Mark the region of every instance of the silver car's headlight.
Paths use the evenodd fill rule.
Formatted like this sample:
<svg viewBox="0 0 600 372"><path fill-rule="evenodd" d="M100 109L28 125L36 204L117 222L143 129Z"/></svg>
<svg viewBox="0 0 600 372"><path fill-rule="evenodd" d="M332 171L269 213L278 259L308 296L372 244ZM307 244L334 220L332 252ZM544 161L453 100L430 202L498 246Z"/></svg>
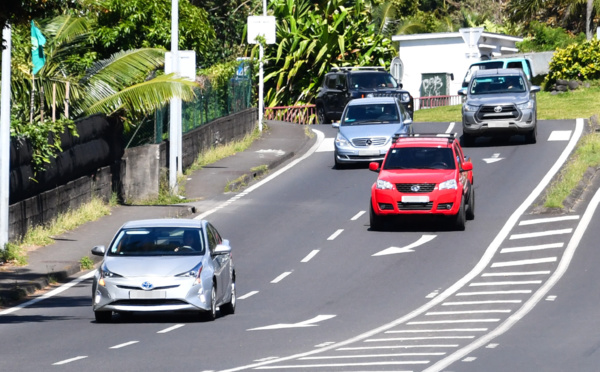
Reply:
<svg viewBox="0 0 600 372"><path fill-rule="evenodd" d="M528 109L532 109L534 106L534 104L532 100L530 100L525 103L517 104L517 108L521 110Z"/></svg>
<svg viewBox="0 0 600 372"><path fill-rule="evenodd" d="M444 182L440 183L439 188L439 190L450 189L457 189L457 183L455 179L451 179Z"/></svg>
<svg viewBox="0 0 600 372"><path fill-rule="evenodd" d="M385 190L386 189L393 189L393 184L388 181L378 179L376 183L376 188Z"/></svg>
<svg viewBox="0 0 600 372"><path fill-rule="evenodd" d="M401 96L401 101L404 102L408 102L410 99L410 95L407 93L402 93Z"/></svg>
<svg viewBox="0 0 600 372"><path fill-rule="evenodd" d="M106 264L103 264L100 268L99 272L100 276L99 281L98 279L98 284L102 286L105 286L105 278L107 278L122 277L123 276L113 272L112 272L107 268Z"/></svg>
<svg viewBox="0 0 600 372"><path fill-rule="evenodd" d="M338 133L336 137L335 142L338 147L342 147L351 146L351 144L344 136L339 133Z"/></svg>
<svg viewBox="0 0 600 372"><path fill-rule="evenodd" d="M474 112L478 110L479 107L477 106L466 104L464 104L463 107L464 111L470 112Z"/></svg>
<svg viewBox="0 0 600 372"><path fill-rule="evenodd" d="M197 264L194 268L190 270L177 275L175 276L180 277L186 277L195 278L195 284L199 284L201 282L200 275L201 277L202 267L203 269L202 263Z"/></svg>

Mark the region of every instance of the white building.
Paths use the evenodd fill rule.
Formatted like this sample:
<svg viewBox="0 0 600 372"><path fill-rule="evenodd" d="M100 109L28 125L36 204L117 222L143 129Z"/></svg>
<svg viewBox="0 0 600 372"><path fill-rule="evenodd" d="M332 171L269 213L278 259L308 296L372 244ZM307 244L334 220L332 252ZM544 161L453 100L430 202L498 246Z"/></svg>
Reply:
<svg viewBox="0 0 600 372"><path fill-rule="evenodd" d="M402 63L403 76L399 79L403 85L414 97L431 96L456 95L461 86L464 77L470 64L477 61L496 58L515 53L519 50L514 45L523 38L485 32L480 28L465 28L455 32L403 35L394 35L391 40L399 42L399 57Z"/></svg>

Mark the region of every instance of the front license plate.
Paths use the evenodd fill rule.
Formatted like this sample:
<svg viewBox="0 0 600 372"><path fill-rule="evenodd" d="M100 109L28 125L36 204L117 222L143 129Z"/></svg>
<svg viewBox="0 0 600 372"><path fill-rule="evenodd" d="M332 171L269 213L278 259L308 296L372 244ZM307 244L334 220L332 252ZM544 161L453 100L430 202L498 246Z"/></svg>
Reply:
<svg viewBox="0 0 600 372"><path fill-rule="evenodd" d="M429 201L429 197L427 196L402 196L402 202L405 203L428 203Z"/></svg>
<svg viewBox="0 0 600 372"><path fill-rule="evenodd" d="M377 156L380 154L379 150L359 150L358 152L359 156Z"/></svg>
<svg viewBox="0 0 600 372"><path fill-rule="evenodd" d="M507 128L509 127L509 123L507 122L490 122L489 124L488 122L488 127L493 128Z"/></svg>
<svg viewBox="0 0 600 372"><path fill-rule="evenodd" d="M155 299L166 298L166 291L162 290L150 291L135 290L131 290L129 293L130 299Z"/></svg>

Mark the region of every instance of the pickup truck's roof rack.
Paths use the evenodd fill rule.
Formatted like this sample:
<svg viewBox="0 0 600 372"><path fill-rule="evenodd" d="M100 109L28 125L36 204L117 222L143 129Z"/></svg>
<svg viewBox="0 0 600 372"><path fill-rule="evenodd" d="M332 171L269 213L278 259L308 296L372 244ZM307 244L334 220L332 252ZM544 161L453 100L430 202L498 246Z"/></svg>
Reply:
<svg viewBox="0 0 600 372"><path fill-rule="evenodd" d="M395 142L400 139L405 138L447 138L449 143L453 142L458 136L458 133L404 133L402 134L394 134L393 141Z"/></svg>
<svg viewBox="0 0 600 372"><path fill-rule="evenodd" d="M355 70L372 71L386 71L385 67L379 66L355 66L353 67L333 67L332 66L331 71L351 71Z"/></svg>

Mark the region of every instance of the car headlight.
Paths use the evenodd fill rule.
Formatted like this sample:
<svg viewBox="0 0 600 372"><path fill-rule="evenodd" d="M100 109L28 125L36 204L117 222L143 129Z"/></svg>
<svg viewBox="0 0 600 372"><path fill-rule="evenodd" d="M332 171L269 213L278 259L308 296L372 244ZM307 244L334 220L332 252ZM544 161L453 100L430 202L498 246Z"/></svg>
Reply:
<svg viewBox="0 0 600 372"><path fill-rule="evenodd" d="M440 183L439 188L439 190L450 189L456 189L458 188L457 183L455 179L451 179L444 182Z"/></svg>
<svg viewBox="0 0 600 372"><path fill-rule="evenodd" d="M369 93L365 96L368 98L370 98L375 97L373 93Z"/></svg>
<svg viewBox="0 0 600 372"><path fill-rule="evenodd" d="M197 284L201 283L201 279L200 278L203 266L202 267L202 263L197 264L194 268L190 270L177 275L175 276L178 277L186 277L195 278L195 284Z"/></svg>
<svg viewBox="0 0 600 372"><path fill-rule="evenodd" d="M339 132L336 137L335 142L338 147L344 147L349 146L351 145L349 141L342 135Z"/></svg>
<svg viewBox="0 0 600 372"><path fill-rule="evenodd" d="M518 104L516 105L518 109L522 110L525 109L532 109L534 106L534 104L532 100L531 100L524 103Z"/></svg>
<svg viewBox="0 0 600 372"><path fill-rule="evenodd" d="M109 278L122 277L122 275L117 274L108 270L106 264L103 264L100 268L99 272L100 276L98 283L99 285L104 286L105 286L105 278Z"/></svg>
<svg viewBox="0 0 600 372"><path fill-rule="evenodd" d="M410 95L407 93L402 93L401 96L401 100L402 102L406 102L410 101Z"/></svg>
<svg viewBox="0 0 600 372"><path fill-rule="evenodd" d="M464 111L470 112L474 112L478 110L479 107L477 106L466 104L464 104L463 107Z"/></svg>
<svg viewBox="0 0 600 372"><path fill-rule="evenodd" d="M386 189L393 189L393 184L388 181L378 179L376 183L376 188L379 189L385 190Z"/></svg>

